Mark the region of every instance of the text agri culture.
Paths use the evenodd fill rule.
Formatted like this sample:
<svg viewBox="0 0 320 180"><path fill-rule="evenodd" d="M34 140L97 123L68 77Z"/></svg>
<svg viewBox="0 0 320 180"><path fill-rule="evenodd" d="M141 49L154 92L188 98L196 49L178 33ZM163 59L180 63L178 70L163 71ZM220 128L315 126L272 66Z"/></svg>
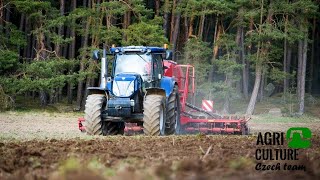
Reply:
<svg viewBox="0 0 320 180"><path fill-rule="evenodd" d="M267 132L263 134L261 132L258 134L256 146L257 145L258 146L265 145L263 146L267 148L257 148L255 153L255 157L257 161L266 160L299 160L298 157L299 153L298 150L300 149L279 148L275 149L276 148L272 148L272 146L277 146L281 145L282 146L284 145L285 133L281 132L281 133L276 132L270 133L272 132ZM306 171L306 167L304 165L300 165L284 163L281 163L277 162L279 163L267 164L261 163L257 163L255 169L258 170L263 171L270 170L274 171L279 170L301 170Z"/></svg>

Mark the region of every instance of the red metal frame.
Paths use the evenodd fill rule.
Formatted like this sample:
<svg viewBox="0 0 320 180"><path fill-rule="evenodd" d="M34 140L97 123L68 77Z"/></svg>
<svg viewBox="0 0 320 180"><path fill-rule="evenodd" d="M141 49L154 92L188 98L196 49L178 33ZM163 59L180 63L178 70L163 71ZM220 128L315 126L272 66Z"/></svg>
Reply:
<svg viewBox="0 0 320 180"><path fill-rule="evenodd" d="M164 63L166 64L171 63L170 67L168 72L177 72L179 73L165 74L167 76L174 76L178 82L180 98L181 108L180 124L183 132L192 133L192 132L211 133L239 134L243 134L247 133L247 129L246 122L250 119L246 119L243 117L240 118L232 116L227 116L219 118L214 118L210 117L206 118L202 117L194 118L184 115L184 112L187 112L187 104L189 96L194 97L195 93L195 70L194 66L188 64L186 65L179 65L170 61ZM199 108L195 109L190 110L192 111L199 111ZM170 70L171 67L174 70Z"/></svg>
<svg viewBox="0 0 320 180"><path fill-rule="evenodd" d="M85 127L83 126L83 122L86 120L82 117L81 117L79 118L78 119L78 125L79 129L81 132L85 132Z"/></svg>

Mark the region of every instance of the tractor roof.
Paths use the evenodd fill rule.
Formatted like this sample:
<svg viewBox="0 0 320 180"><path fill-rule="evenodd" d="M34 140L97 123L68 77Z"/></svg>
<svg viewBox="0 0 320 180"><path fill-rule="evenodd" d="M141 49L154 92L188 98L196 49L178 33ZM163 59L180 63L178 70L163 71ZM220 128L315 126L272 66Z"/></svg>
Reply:
<svg viewBox="0 0 320 180"><path fill-rule="evenodd" d="M162 47L143 46L127 46L125 47L118 47L110 48L110 52L113 53L124 52L122 53L129 52L140 52L145 53L143 52L158 53L165 53L166 51L166 49Z"/></svg>

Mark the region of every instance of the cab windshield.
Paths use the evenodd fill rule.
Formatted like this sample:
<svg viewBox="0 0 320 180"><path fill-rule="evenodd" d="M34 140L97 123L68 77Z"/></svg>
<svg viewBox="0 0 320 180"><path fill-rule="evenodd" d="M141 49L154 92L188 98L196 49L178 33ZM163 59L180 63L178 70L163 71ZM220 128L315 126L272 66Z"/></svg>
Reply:
<svg viewBox="0 0 320 180"><path fill-rule="evenodd" d="M115 76L122 73L135 73L139 74L145 79L144 77L152 75L151 74L151 55L143 54L133 53L131 54L117 54L116 57L116 65L114 73Z"/></svg>

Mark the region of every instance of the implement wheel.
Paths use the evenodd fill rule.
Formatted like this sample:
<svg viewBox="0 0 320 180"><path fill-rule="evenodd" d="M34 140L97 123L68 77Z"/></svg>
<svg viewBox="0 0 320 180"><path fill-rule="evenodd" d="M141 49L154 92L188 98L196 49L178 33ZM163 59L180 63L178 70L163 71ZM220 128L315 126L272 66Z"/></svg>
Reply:
<svg viewBox="0 0 320 180"><path fill-rule="evenodd" d="M144 134L146 135L153 136L164 135L165 133L165 100L163 96L159 95L147 95L143 105L144 109L143 128Z"/></svg>

